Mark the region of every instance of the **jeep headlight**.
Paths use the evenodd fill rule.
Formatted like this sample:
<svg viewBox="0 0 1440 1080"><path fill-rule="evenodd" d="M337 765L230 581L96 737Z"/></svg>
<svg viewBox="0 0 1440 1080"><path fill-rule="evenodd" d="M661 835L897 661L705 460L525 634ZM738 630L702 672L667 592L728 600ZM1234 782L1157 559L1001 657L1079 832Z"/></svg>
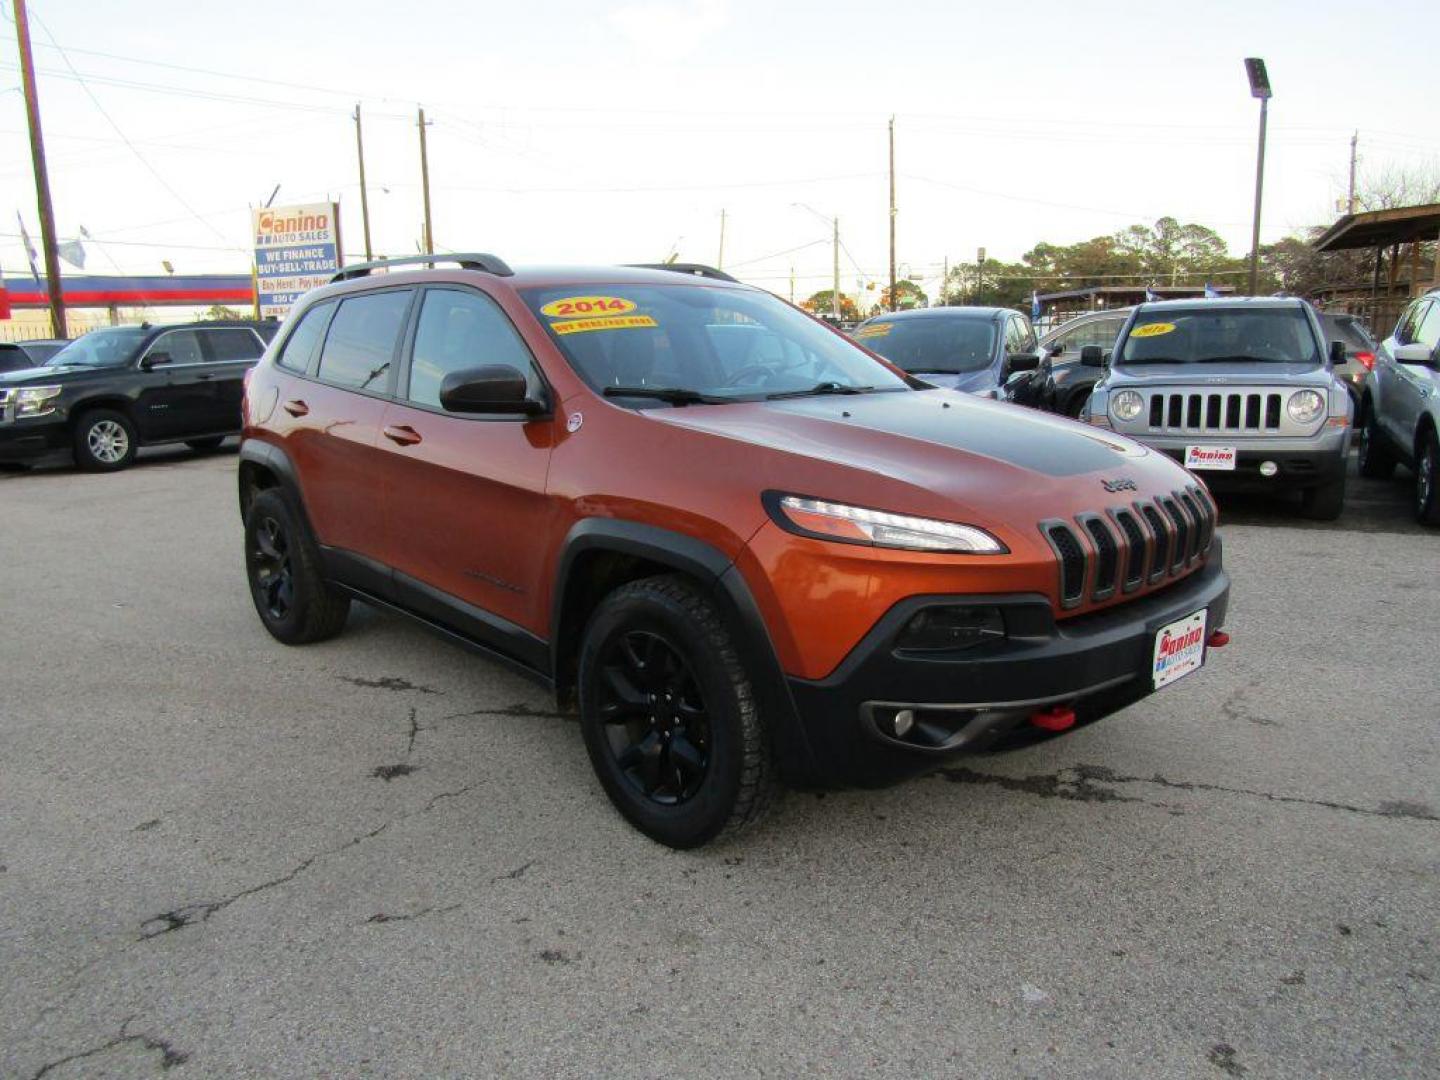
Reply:
<svg viewBox="0 0 1440 1080"><path fill-rule="evenodd" d="M54 399L60 395L63 387L57 385L53 386L24 387L19 390L15 398L16 406L15 417L33 417L45 415L55 410Z"/></svg>
<svg viewBox="0 0 1440 1080"><path fill-rule="evenodd" d="M1111 411L1115 418L1124 422L1132 421L1139 416L1143 408L1143 400L1140 394L1132 390L1122 390L1114 395L1111 402Z"/></svg>
<svg viewBox="0 0 1440 1080"><path fill-rule="evenodd" d="M1287 411L1291 419L1298 424L1308 424L1319 418L1325 410L1325 401L1321 394L1314 390L1305 389L1297 392L1291 396L1287 404Z"/></svg>
<svg viewBox="0 0 1440 1080"><path fill-rule="evenodd" d="M1005 554L1009 550L993 535L975 526L887 512L794 495L766 494L765 503L776 523L788 531L813 538L862 545L919 551L976 554Z"/></svg>

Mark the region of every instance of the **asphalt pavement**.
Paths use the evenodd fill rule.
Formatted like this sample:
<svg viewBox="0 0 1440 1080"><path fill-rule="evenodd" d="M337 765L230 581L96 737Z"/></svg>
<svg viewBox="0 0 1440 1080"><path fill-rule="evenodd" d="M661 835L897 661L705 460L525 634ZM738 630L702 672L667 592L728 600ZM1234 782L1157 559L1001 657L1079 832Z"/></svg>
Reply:
<svg viewBox="0 0 1440 1080"><path fill-rule="evenodd" d="M1225 501L1222 534L1234 582L1228 646L1197 674L1094 727L1016 752L972 758L888 791L787 795L761 829L733 843L684 854L658 847L621 822L593 778L575 725L530 684L392 617L357 607L341 638L301 649L276 644L255 619L243 577L232 456L155 450L128 472L95 477L61 466L0 477L0 1052L0 1076L548 1076L1357 1077L1440 1077L1440 637L1434 632L1440 537L1408 521L1406 482L1353 481L1343 520L1317 527L1270 500Z"/></svg>

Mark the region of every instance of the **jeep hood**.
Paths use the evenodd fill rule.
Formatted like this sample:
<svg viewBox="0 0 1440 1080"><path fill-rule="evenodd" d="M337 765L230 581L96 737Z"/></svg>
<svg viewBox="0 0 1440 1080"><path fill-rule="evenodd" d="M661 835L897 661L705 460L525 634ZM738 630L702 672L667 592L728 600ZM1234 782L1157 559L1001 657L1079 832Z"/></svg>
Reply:
<svg viewBox="0 0 1440 1080"><path fill-rule="evenodd" d="M1226 362L1222 363L1201 363L1113 365L1106 377L1109 388L1182 385L1189 386L1234 386L1292 384L1297 387L1329 385L1330 376L1325 368L1311 363L1285 363Z"/></svg>
<svg viewBox="0 0 1440 1080"><path fill-rule="evenodd" d="M971 393L986 393L998 388L992 371L989 367L977 371L958 373L950 373L928 372L913 377L937 387Z"/></svg>
<svg viewBox="0 0 1440 1080"><path fill-rule="evenodd" d="M1098 481L1076 482L1082 476L1134 481L1139 493L1169 491L1193 481L1170 459L1124 437L1024 408L943 389L816 397L726 405L644 410L644 416L658 423L724 438L737 444L726 456L756 486L917 512L939 512L948 507L986 507L991 513L1036 500L1048 507L1045 516L1065 514L1071 503L1092 507L1107 500Z"/></svg>

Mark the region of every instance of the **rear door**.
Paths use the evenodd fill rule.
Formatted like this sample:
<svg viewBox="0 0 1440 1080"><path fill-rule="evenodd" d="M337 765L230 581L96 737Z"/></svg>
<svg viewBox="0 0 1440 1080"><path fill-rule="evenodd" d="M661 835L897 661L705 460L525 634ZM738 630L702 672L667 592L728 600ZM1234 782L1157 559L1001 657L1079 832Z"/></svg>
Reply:
<svg viewBox="0 0 1440 1080"><path fill-rule="evenodd" d="M388 541L386 561L394 568L397 594L410 606L529 660L528 649L539 649L548 622L541 582L543 556L549 523L546 481L553 440L554 419L507 415L465 415L446 412L439 404L440 383L450 372L490 364L510 365L526 375L531 397L545 398L546 389L524 340L495 300L479 289L456 285L427 287L417 310L409 356L396 391L397 401L386 408L379 440Z"/></svg>
<svg viewBox="0 0 1440 1080"><path fill-rule="evenodd" d="M319 543L340 553L358 557L360 564L382 556L383 524L376 438L393 384L396 361L416 289L397 287L348 295L338 301L325 329L317 360L306 357L307 376L287 378L274 414L284 426L286 448L298 471L306 510ZM311 316L307 314L290 338L298 344ZM284 371L289 351L288 341L277 364Z"/></svg>
<svg viewBox="0 0 1440 1080"><path fill-rule="evenodd" d="M1426 406L1434 385L1431 369L1425 364L1402 363L1396 362L1394 366L1395 376L1393 414L1397 430L1393 433L1402 447L1408 450L1413 444L1415 429ZM1440 342L1440 301L1424 301L1412 320L1402 327L1405 340L1399 340L1401 333L1397 329L1397 341L1402 345L1423 345L1433 355Z"/></svg>
<svg viewBox="0 0 1440 1080"><path fill-rule="evenodd" d="M211 413L208 419L208 430L215 433L238 433L240 426L240 411L245 373L257 362L264 350L264 344L254 330L247 327L201 329L200 338L210 365L206 376L211 388Z"/></svg>

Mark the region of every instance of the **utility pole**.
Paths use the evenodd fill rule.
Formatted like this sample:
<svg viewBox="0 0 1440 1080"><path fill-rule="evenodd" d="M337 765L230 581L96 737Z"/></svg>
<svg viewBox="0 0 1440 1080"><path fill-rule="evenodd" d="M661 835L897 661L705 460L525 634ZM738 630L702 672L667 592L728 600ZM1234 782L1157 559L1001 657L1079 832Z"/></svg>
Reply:
<svg viewBox="0 0 1440 1080"><path fill-rule="evenodd" d="M838 215L833 220L833 274L832 297L832 313L837 323L841 318L840 282L839 265L839 238Z"/></svg>
<svg viewBox="0 0 1440 1080"><path fill-rule="evenodd" d="M893 114L889 121L889 189L890 195L889 218L889 305L891 312L897 310L896 281L896 195L894 153L894 119Z"/></svg>
<svg viewBox="0 0 1440 1080"><path fill-rule="evenodd" d="M723 207L720 213L720 230L719 247L717 263L717 269L723 269L725 242L726 218L726 211Z"/></svg>
<svg viewBox="0 0 1440 1080"><path fill-rule="evenodd" d="M1352 136L1350 143L1349 182L1347 208L1348 214L1353 215L1356 211L1356 181L1358 134L1358 129Z"/></svg>
<svg viewBox="0 0 1440 1080"><path fill-rule="evenodd" d="M789 284L789 299L792 306L795 301L795 274L794 265L790 265Z"/></svg>
<svg viewBox="0 0 1440 1080"><path fill-rule="evenodd" d="M1259 99L1261 103L1258 144L1254 210L1252 233L1252 248L1250 256L1249 291L1252 296L1258 293L1259 244L1268 104L1272 93L1264 60L1259 58L1246 58L1244 62L1249 80L1252 96Z"/></svg>
<svg viewBox="0 0 1440 1080"><path fill-rule="evenodd" d="M372 251L363 147L361 120L361 106L357 102L354 113L359 171L360 193L365 251L366 262L372 261Z"/></svg>
<svg viewBox="0 0 1440 1080"><path fill-rule="evenodd" d="M32 154L32 161L39 213L53 335L58 338L68 337L51 198L43 140L25 0L14 0L14 12Z"/></svg>
<svg viewBox="0 0 1440 1080"><path fill-rule="evenodd" d="M948 254L943 259L942 278L939 293L939 298L940 306L946 306L946 295L948 284Z"/></svg>
<svg viewBox="0 0 1440 1080"><path fill-rule="evenodd" d="M424 209L424 243L425 255L434 253L426 139L426 125L423 107L418 108L418 121Z"/></svg>

